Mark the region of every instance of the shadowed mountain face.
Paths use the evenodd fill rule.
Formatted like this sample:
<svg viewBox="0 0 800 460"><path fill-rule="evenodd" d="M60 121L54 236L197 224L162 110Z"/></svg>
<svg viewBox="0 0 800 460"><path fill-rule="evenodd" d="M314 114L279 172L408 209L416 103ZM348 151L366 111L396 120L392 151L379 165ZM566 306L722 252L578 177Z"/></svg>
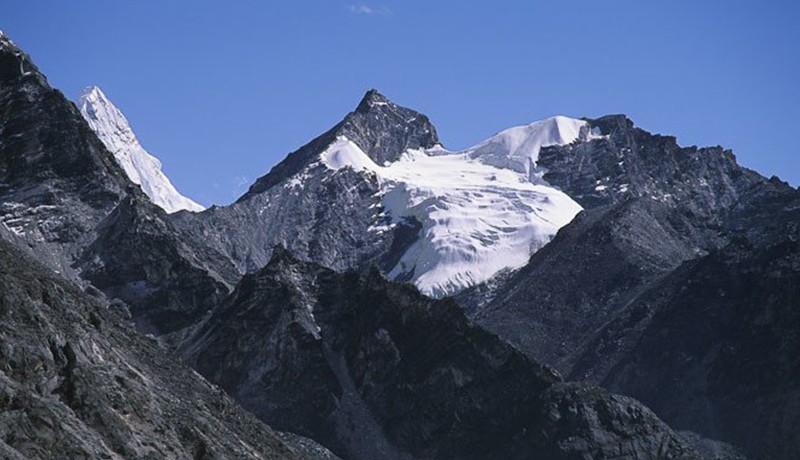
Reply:
<svg viewBox="0 0 800 460"><path fill-rule="evenodd" d="M91 238L91 231L95 223L114 208L126 191L128 181L105 149L81 118L75 107L58 92L50 87L27 56L4 36L0 36L0 149L0 218L4 227L23 239L63 273L75 275L70 265L74 256Z"/></svg>
<svg viewBox="0 0 800 460"><path fill-rule="evenodd" d="M695 431L717 439L735 441L758 458L792 458L800 445L800 387L800 333L800 241L796 232L793 238L786 238L768 247L755 247L744 241L738 241L697 261L688 262L636 301L632 310L647 312L639 317L624 317L629 326L625 330L617 323L604 328L588 349L597 351L584 353L576 367L576 373L595 366L591 363L605 360L615 343L629 339L632 329L637 338L636 346L622 357L615 357L614 364L602 377L602 383L613 391L620 391L641 399L677 428Z"/></svg>
<svg viewBox="0 0 800 460"><path fill-rule="evenodd" d="M171 458L180 459L251 458L275 459L334 458L319 446L309 451L310 441L291 438L287 441L238 407L235 402L158 346L156 340L143 337L101 302L81 292L4 241L0 241L0 457L9 459L120 458Z"/></svg>
<svg viewBox="0 0 800 460"><path fill-rule="evenodd" d="M694 229L689 218L659 202L646 199L633 199L616 206L608 206L587 210L561 231L553 242L535 255L529 264L511 276L506 283L496 289L496 299L487 305L472 307L471 313L477 321L496 331L527 354L554 365L563 372L570 373L573 355L591 333L612 319L650 283L673 270L683 261L694 258L703 251L702 241L707 238L713 242L716 235Z"/></svg>
<svg viewBox="0 0 800 460"><path fill-rule="evenodd" d="M468 321L453 301L434 301L420 295L414 288L389 282L376 273L365 279L354 273L340 274L313 264L296 261L283 250L278 250L264 270L246 276L231 296L185 342L182 349L189 362L263 420L279 428L311 436L347 458L546 458L550 459L619 456L630 458L694 458L698 455L644 407L630 399L609 394L593 386L563 383L556 373L532 361Z"/></svg>
<svg viewBox="0 0 800 460"><path fill-rule="evenodd" d="M797 299L792 291L797 273L792 271L800 217L800 193L776 179L768 180L735 164L731 154L720 149L677 148L672 138L648 135L620 116L592 122L608 137L588 143L544 149L539 159L551 169L544 175L589 209L562 230L549 246L533 256L527 266L492 286L461 293L460 300L475 321L513 343L528 355L552 364L571 379L587 379L643 400L675 428L686 429L744 446L757 458L792 458L789 452L800 448L788 428L799 423L783 409L795 407L800 383L796 373ZM770 372L750 370L745 362L762 363Z"/></svg>

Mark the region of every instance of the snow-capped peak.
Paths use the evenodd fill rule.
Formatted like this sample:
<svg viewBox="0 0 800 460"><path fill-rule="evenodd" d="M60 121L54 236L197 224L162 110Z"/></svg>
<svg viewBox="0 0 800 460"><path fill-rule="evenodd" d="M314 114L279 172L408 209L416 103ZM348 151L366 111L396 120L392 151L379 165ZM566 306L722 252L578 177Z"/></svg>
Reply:
<svg viewBox="0 0 800 460"><path fill-rule="evenodd" d="M140 145L127 120L118 108L117 109L97 86L87 87L78 99L77 104L82 115L99 138L113 155L131 181L139 185L152 202L169 213L185 210L196 212L202 211L204 207L179 193L161 170L162 164L158 159L151 155Z"/></svg>
<svg viewBox="0 0 800 460"><path fill-rule="evenodd" d="M577 140L587 140L600 135L592 132L589 125L586 121L562 116L556 116L526 125L509 128L464 151L472 158L484 163L498 167L511 169L524 174L530 179L534 179L533 175L538 159L540 148L549 146L569 144Z"/></svg>

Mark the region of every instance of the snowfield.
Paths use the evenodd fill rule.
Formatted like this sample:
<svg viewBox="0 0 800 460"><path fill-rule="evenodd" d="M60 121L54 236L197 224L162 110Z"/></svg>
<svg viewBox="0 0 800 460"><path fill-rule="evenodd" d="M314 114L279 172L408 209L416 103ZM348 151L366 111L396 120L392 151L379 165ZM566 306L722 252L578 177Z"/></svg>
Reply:
<svg viewBox="0 0 800 460"><path fill-rule="evenodd" d="M132 182L139 185L152 202L169 213L185 210L196 212L203 211L204 207L179 193L161 170L162 164L158 159L151 155L140 145L127 120L118 108L112 104L97 86L87 88L79 98L77 105L82 115L95 133L113 155Z"/></svg>
<svg viewBox="0 0 800 460"><path fill-rule="evenodd" d="M422 236L404 254L389 276L413 282L423 293L436 297L443 297L488 280L502 270L519 268L528 262L531 255L550 241L559 229L571 221L582 208L566 194L532 177L539 150L543 146L568 143L590 136L584 121L557 117L525 126L509 129L465 151L451 152L439 146L432 149L406 151L398 161L382 166L377 164L353 142L340 136L321 155L321 162L332 171L347 167L375 176L380 186L384 210L395 224L404 218L415 217L422 225ZM376 231L384 231L388 228L376 227Z"/></svg>
<svg viewBox="0 0 800 460"><path fill-rule="evenodd" d="M540 171L536 167L539 152L542 147L557 145L566 145L579 140L589 140L600 137L599 132L592 132L587 122L562 116L556 116L526 125L509 128L465 151L470 157L490 165L514 170L522 173L532 181L536 181Z"/></svg>

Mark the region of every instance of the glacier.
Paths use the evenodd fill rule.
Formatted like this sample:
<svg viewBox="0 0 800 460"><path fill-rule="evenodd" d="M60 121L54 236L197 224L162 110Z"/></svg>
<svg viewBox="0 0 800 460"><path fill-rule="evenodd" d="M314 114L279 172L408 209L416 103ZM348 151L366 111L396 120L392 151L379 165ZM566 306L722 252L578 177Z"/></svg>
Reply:
<svg viewBox="0 0 800 460"><path fill-rule="evenodd" d="M570 197L533 174L540 148L551 145L563 145L595 136L584 121L560 116L534 123L508 129L470 148L457 152L449 151L440 145L427 149L408 149L394 162L378 165L354 142L341 135L320 154L320 162L331 170L349 168L373 176L379 183L382 205L392 224L374 227L373 231L386 231L401 220L412 217L422 224L421 237L408 249L388 275L392 278L410 281L424 294L435 297L451 295L470 286L487 281L500 272L520 268L528 262L530 256L546 244L583 209Z"/></svg>

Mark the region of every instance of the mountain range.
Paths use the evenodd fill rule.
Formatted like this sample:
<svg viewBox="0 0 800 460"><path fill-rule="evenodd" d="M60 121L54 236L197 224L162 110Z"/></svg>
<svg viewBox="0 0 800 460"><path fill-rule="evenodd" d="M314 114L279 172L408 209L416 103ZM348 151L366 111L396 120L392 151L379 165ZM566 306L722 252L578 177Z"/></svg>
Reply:
<svg viewBox="0 0 800 460"><path fill-rule="evenodd" d="M65 98L6 35L0 34L0 364L0 452L9 458L185 458L504 459L630 458L791 459L800 448L800 191L775 177L767 178L738 164L730 150L679 146L675 138L647 133L622 114L582 120L559 116L511 128L460 152L446 149L430 119L371 90L340 122L278 163L233 204L206 209L180 194L161 170L161 163L140 145L127 120L98 87L88 89L74 104Z"/></svg>

